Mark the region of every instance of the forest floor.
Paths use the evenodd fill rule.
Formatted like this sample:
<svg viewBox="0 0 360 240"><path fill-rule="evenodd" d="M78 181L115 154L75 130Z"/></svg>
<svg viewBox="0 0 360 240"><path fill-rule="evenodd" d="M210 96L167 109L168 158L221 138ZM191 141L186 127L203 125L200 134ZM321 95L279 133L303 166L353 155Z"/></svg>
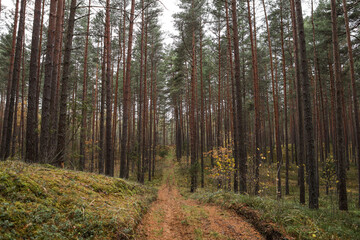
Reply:
<svg viewBox="0 0 360 240"><path fill-rule="evenodd" d="M174 165L169 157L167 157L162 182L158 192L158 199L151 206L148 212L144 217L138 228L135 239L147 239L156 240L154 239L171 240L179 239L183 240L194 239L198 240L203 239L265 239L253 226L233 211L224 209L218 206L206 204L202 204L195 200L185 199L180 193L177 186L174 171Z"/></svg>
<svg viewBox="0 0 360 240"><path fill-rule="evenodd" d="M151 203L156 199L156 189L133 182L99 174L62 169L46 164L29 164L18 161L0 161L0 240L27 239L100 239L104 240L117 239L129 239Z"/></svg>

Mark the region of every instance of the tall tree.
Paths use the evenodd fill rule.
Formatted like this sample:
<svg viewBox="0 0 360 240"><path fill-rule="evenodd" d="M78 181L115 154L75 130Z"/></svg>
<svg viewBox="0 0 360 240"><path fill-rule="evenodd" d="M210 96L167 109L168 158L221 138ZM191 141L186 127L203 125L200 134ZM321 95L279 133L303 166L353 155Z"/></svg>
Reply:
<svg viewBox="0 0 360 240"><path fill-rule="evenodd" d="M51 153L49 144L50 142L51 112L51 100L52 88L57 87L52 84L52 74L54 62L54 51L56 30L57 2L59 0L51 0L50 3L49 21L47 37L46 55L45 64L45 71L43 93L42 106L41 121L40 144L40 153L39 157L41 162L49 162L51 159Z"/></svg>
<svg viewBox="0 0 360 240"><path fill-rule="evenodd" d="M287 85L286 64L285 54L284 39L284 34L283 13L283 1L281 0L280 4L281 30L281 42L282 62L282 68L284 87L284 112L285 142L285 162L286 166L285 187L285 194L289 196L289 164L288 143L288 116L287 112L288 108L287 103Z"/></svg>
<svg viewBox="0 0 360 240"><path fill-rule="evenodd" d="M91 4L91 0L89 0L87 23L85 42L84 59L83 80L82 105L83 103L82 110L82 118L80 134L80 158L79 156L80 163L79 168L80 166L80 170L85 170L85 161L86 157L85 152L86 132L87 114L87 102L86 104L87 99L86 94L87 96L87 88L88 66L88 52L89 38L90 22Z"/></svg>
<svg viewBox="0 0 360 240"><path fill-rule="evenodd" d="M200 56L200 148L201 168L201 186L203 189L205 184L204 181L204 151L205 137L204 120L205 122L204 115L204 94L203 73L203 48L202 29L200 29L200 48L199 52Z"/></svg>
<svg viewBox="0 0 360 240"><path fill-rule="evenodd" d="M59 74L61 64L62 42L63 30L64 10L65 4L64 6L65 0L58 0L57 7L55 34L54 44L52 69L51 78L51 88L50 111L50 122L49 131L50 131L49 135L50 139L49 146L49 150L52 158L55 151L57 138L56 137L56 124L58 120L58 97L59 79L60 81Z"/></svg>
<svg viewBox="0 0 360 240"><path fill-rule="evenodd" d="M246 171L247 173L246 164L246 158L247 160L246 152L244 132L244 121L242 107L241 85L240 78L241 80L240 69L239 39L238 34L237 13L236 0L232 0L232 20L233 34L234 54L235 80L236 92L236 96L232 96L236 98L236 108L237 115L235 119L234 125L237 124L236 142L238 143L237 150L238 156L235 156L235 164L236 172L239 171L239 188L241 194L247 192L246 179ZM237 176L234 179L234 191L237 192L238 190L238 181Z"/></svg>
<svg viewBox="0 0 360 240"><path fill-rule="evenodd" d="M105 155L105 174L110 176L114 176L114 165L112 155L113 148L112 147L112 136L111 132L112 120L111 122L112 114L112 105L111 78L112 71L111 68L112 67L111 62L111 50L110 19L110 0L106 0L106 5L105 30L105 37L104 41L105 41L104 45L105 49L104 50L106 54L106 122Z"/></svg>
<svg viewBox="0 0 360 240"><path fill-rule="evenodd" d="M71 0L70 11L67 27L65 40L65 44L63 65L63 69L61 81L60 104L59 116L58 127L58 134L56 156L56 164L61 167L64 167L65 157L66 140L67 124L67 106L68 94L69 90L68 88L70 72L71 58L72 47L75 19L77 4L77 0Z"/></svg>
<svg viewBox="0 0 360 240"><path fill-rule="evenodd" d="M273 100L275 120L275 138L276 144L277 166L277 195L278 199L280 199L282 195L281 186L281 176L282 156L282 152L280 135L279 116L278 95L276 86L278 85L277 80L277 76L274 75L274 66L272 50L272 43L270 35L270 31L268 21L267 15L266 11L265 0L262 0L265 15L265 19L267 28L268 40L269 51L271 71L272 86Z"/></svg>
<svg viewBox="0 0 360 240"><path fill-rule="evenodd" d="M254 91L255 113L255 124L254 128L255 132L255 150L254 148L255 154L255 187L254 191L255 195L259 194L259 176L260 154L260 127L259 104L259 89L258 76L257 51L255 43L254 37L257 37L253 33L252 19L251 17L250 2L251 1L247 0L248 12L248 17L250 33L251 49L252 55L252 59L253 83ZM255 20L255 16L254 18L254 32L256 27ZM255 13L255 8L254 11Z"/></svg>
<svg viewBox="0 0 360 240"><path fill-rule="evenodd" d="M14 114L14 110L16 114L16 112L14 104L16 92L16 88L20 77L21 65L21 59L23 42L25 30L25 18L26 4L26 0L21 0L20 8L20 12L19 25L16 42L14 59L13 72L11 76L12 80L8 83L11 87L9 86L10 92L6 93L11 96L8 99L9 103L5 106L9 108L7 112L5 108L5 111L8 115L5 114L4 119L1 148L1 159L5 160L10 154L10 148L12 136L12 129Z"/></svg>
<svg viewBox="0 0 360 240"><path fill-rule="evenodd" d="M12 32L12 40L10 56L10 64L8 75L7 92L6 97L5 110L4 110L2 122L1 137L0 157L2 158L3 153L5 150L6 144L5 144L7 132L8 124L9 110L11 91L13 71L14 67L14 63L16 44L16 32L18 24L18 16L19 0L16 1L14 20Z"/></svg>
<svg viewBox="0 0 360 240"><path fill-rule="evenodd" d="M197 185L197 158L196 154L197 148L196 142L196 137L195 114L195 108L196 108L195 104L196 100L195 98L196 78L196 40L195 36L196 28L196 19L194 4L195 6L194 0L192 0L191 6L192 6L191 14L192 20L191 28L192 36L192 43L191 47L192 51L191 72L191 82L190 86L191 92L190 115L190 133L191 155L191 180L190 191L192 192L196 191Z"/></svg>
<svg viewBox="0 0 360 240"><path fill-rule="evenodd" d="M132 49L133 29L135 17L134 11L135 9L135 0L131 0L130 22L129 26L128 47L126 63L126 73L124 85L123 90L124 91L123 96L123 119L122 140L121 144L120 167L120 178L126 178L126 173L128 166L126 166L126 161L128 146L127 141L128 143L128 122L129 118L130 92L130 87L131 61Z"/></svg>
<svg viewBox="0 0 360 240"><path fill-rule="evenodd" d="M346 165L345 152L344 137L343 122L343 118L342 111L343 113L342 102L343 87L342 85L340 60L339 47L338 35L337 22L337 4L335 0L331 0L331 8L332 30L332 39L333 51L334 71L335 82L336 112L336 121L336 147L337 151L336 154L336 158L338 166L338 181L339 206L339 210L348 210L347 196L346 185Z"/></svg>
<svg viewBox="0 0 360 240"><path fill-rule="evenodd" d="M302 8L300 0L295 0L296 6L296 14L298 27L299 41L299 45L301 74L303 95L304 113L304 120L306 136L306 159L309 180L308 179L309 189L309 207L313 209L317 209L319 207L318 202L318 190L317 171L317 167L315 155L313 126L312 109L311 99L310 92L310 84L308 72L308 67L306 49L305 35L303 18L302 13Z"/></svg>
<svg viewBox="0 0 360 240"><path fill-rule="evenodd" d="M348 16L346 0L343 0L343 7L345 23L347 40L348 49L349 61L350 69L350 73L352 89L352 96L354 112L355 126L356 151L358 171L358 182L359 188L358 205L360 209L360 154L360 133L359 112L358 108L357 91L355 81L355 73L354 62L352 46L351 39L351 34L349 24L349 20Z"/></svg>
<svg viewBox="0 0 360 240"><path fill-rule="evenodd" d="M295 6L295 0L290 0L291 6L291 12L293 32L294 50L295 67L296 89L297 114L298 129L297 134L297 138L298 138L297 142L298 147L297 152L298 156L297 156L299 168L298 172L298 176L300 191L300 203L305 205L305 182L304 177L305 179L304 166L304 144L303 121L303 115L302 92L302 83L301 85L302 80L300 77L299 51L298 42L298 34L297 18Z"/></svg>
<svg viewBox="0 0 360 240"><path fill-rule="evenodd" d="M40 30L41 4L41 0L35 0L34 13L33 26L31 46L30 66L29 71L29 76L28 99L28 105L26 131L26 146L25 161L30 162L37 162L37 149L38 135L36 130L38 126L37 125L37 107L38 103L36 95L37 94L38 78L37 71L38 73L39 64L38 60L39 56L38 53L39 49L40 37Z"/></svg>

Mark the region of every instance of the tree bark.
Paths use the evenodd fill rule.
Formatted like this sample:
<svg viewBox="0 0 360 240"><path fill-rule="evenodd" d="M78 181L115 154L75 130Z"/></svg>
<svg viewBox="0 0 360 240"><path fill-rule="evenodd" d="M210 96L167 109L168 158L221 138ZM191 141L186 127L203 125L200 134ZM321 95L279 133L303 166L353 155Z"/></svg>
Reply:
<svg viewBox="0 0 360 240"><path fill-rule="evenodd" d="M127 149L128 133L128 119L130 100L130 79L131 63L132 47L133 31L133 27L135 18L134 14L135 6L135 0L131 0L131 4L130 21L129 26L128 47L126 63L126 76L124 85L123 90L124 88L123 101L123 119L122 140L121 145L120 168L120 177L125 179L126 175L126 162Z"/></svg>
<svg viewBox="0 0 360 240"><path fill-rule="evenodd" d="M38 58L40 57L38 53L39 51L40 35L41 0L35 0L34 13L33 26L31 46L30 62L29 73L28 101L28 105L26 131L26 145L25 162L37 162L37 149L38 135L36 130L38 126L37 125L37 107L38 103L36 95L37 95L38 76L37 72L38 72L39 65Z"/></svg>
<svg viewBox="0 0 360 240"><path fill-rule="evenodd" d="M87 102L87 79L88 69L87 71L88 65L88 48L89 38L90 22L91 0L89 0L87 23L87 28L85 40L84 61L83 77L83 81L82 104L82 119L80 133L80 159L79 164L80 168L78 168L82 171L85 170L85 164L86 154L85 149L86 135L87 105L86 100Z"/></svg>
<svg viewBox="0 0 360 240"><path fill-rule="evenodd" d="M310 83L308 74L308 70L306 50L305 33L302 13L301 0L295 0L296 6L296 11L297 21L299 33L299 41L300 63L301 69L302 87L303 93L304 115L304 120L306 136L306 161L308 165L309 189L309 207L312 209L318 209L318 189L319 187L317 181L317 167L315 155L313 125L312 112L310 90Z"/></svg>
<svg viewBox="0 0 360 240"><path fill-rule="evenodd" d="M276 145L277 167L277 197L279 200L282 196L281 185L281 176L282 156L282 152L280 135L279 120L278 98L278 95L276 90L277 82L277 78L274 74L274 68L272 52L272 45L270 35L270 31L268 21L265 4L264 0L262 0L265 15L265 19L267 28L268 42L269 48L270 62L271 68L272 88L273 100L274 104L275 126L275 139Z"/></svg>
<svg viewBox="0 0 360 240"><path fill-rule="evenodd" d="M67 120L67 109L68 89L70 70L72 43L74 29L76 9L76 4L77 6L76 0L71 0L70 12L66 34L65 43L63 70L61 82L60 102L60 106L58 128L57 150L56 153L56 164L61 167L64 167L65 155L66 142Z"/></svg>
<svg viewBox="0 0 360 240"><path fill-rule="evenodd" d="M305 185L304 174L305 176L304 169L304 147L303 124L303 114L302 91L302 87L300 75L299 52L298 48L297 19L294 0L290 0L291 2L292 28L293 27L294 51L296 79L296 92L297 104L298 112L297 110L298 130L298 136L297 134L298 139L297 143L298 147L297 152L298 156L297 156L299 168L298 176L299 174L300 198L300 203L305 205Z"/></svg>
<svg viewBox="0 0 360 240"><path fill-rule="evenodd" d="M112 75L111 66L111 45L110 24L110 0L106 0L106 9L105 32L105 42L104 47L105 45L106 59L106 117L105 152L105 174L109 176L114 176L114 165L112 155L113 148L112 147L112 136L111 132L112 120L111 122L112 114L112 105L111 101L112 97L111 88L111 73Z"/></svg>
<svg viewBox="0 0 360 240"><path fill-rule="evenodd" d="M54 52L55 38L56 22L56 18L57 0L51 0L50 5L49 21L47 41L46 51L45 68L45 73L43 89L43 95L42 106L41 121L40 144L40 153L39 158L42 163L49 162L51 159L51 153L49 144L50 140L51 114L51 102L52 88L57 87L52 85L52 73L54 65Z"/></svg>
<svg viewBox="0 0 360 240"><path fill-rule="evenodd" d="M195 98L196 78L196 42L195 33L196 29L195 27L195 23L194 0L192 0L192 19L192 30L191 28L192 36L192 51L191 74L191 80L190 84L191 98L189 118L190 124L190 141L191 147L190 145L191 151L191 170L190 168L191 176L191 181L190 192L195 192L197 188L197 168L198 168L197 164L196 151L197 151L196 146L196 137L195 114L195 108L196 108L195 104L196 100Z"/></svg>
<svg viewBox="0 0 360 240"><path fill-rule="evenodd" d="M248 17L250 33L251 48L252 56L252 61L253 83L254 91L255 113L255 124L254 128L255 132L255 144L254 148L255 156L255 183L254 194L257 195L259 194L259 166L261 161L260 158L260 136L259 101L259 88L258 77L257 54L257 50L255 44L253 31L252 20L251 15L250 4L249 0L247 0L248 12ZM255 31L256 26L255 22L254 21L254 31ZM255 17L254 15L254 20L255 21ZM254 8L254 12L255 14L255 10Z"/></svg>
<svg viewBox="0 0 360 240"><path fill-rule="evenodd" d="M338 181L339 206L339 210L348 210L347 196L346 185L346 168L345 149L344 142L343 121L342 110L343 112L342 101L342 96L343 88L341 76L339 47L337 27L337 12L336 8L337 4L335 0L331 0L331 8L332 30L333 56L334 62L335 91L336 101L336 136L337 154L336 158L338 166Z"/></svg>
<svg viewBox="0 0 360 240"><path fill-rule="evenodd" d="M285 194L289 196L289 164L288 143L288 120L287 107L288 109L287 102L287 87L286 66L285 52L284 43L284 37L283 16L283 2L281 1L280 9L281 19L281 41L282 61L282 69L284 85L284 112L285 142L285 159L286 163L285 184Z"/></svg>
<svg viewBox="0 0 360 240"><path fill-rule="evenodd" d="M347 38L348 51L350 68L350 75L351 79L353 107L355 123L354 127L355 131L355 135L356 143L356 154L358 170L358 183L359 188L358 205L359 209L360 207L360 133L359 112L358 108L357 91L355 81L355 73L353 56L351 39L351 35L349 26L349 22L346 3L346 0L343 0L343 7L344 13L345 23Z"/></svg>
<svg viewBox="0 0 360 240"><path fill-rule="evenodd" d="M236 97L237 117L236 122L233 123L238 125L237 126L238 131L236 135L236 140L238 144L238 156L235 156L235 164L236 172L239 171L239 187L240 193L247 193L246 176L247 171L246 166L246 152L244 132L245 130L244 126L244 121L242 113L243 113L242 108L242 102L240 78L241 78L240 73L240 66L239 43L237 17L236 0L232 0L232 20L233 34L234 54L235 72L235 76L236 96L232 97ZM234 182L234 191L237 192L238 190L238 186L237 177L235 177Z"/></svg>
<svg viewBox="0 0 360 240"><path fill-rule="evenodd" d="M11 78L11 83L10 92L6 93L11 96L9 98L8 111L4 112L9 114L6 117L6 113L4 119L2 142L1 147L1 159L4 160L10 155L10 151L12 135L12 129L14 114L14 103L16 92L17 82L19 81L21 68L21 59L23 42L25 29L25 20L26 0L21 0L20 16L19 21L19 25L16 42L14 60L13 72ZM10 86L10 81L9 84Z"/></svg>

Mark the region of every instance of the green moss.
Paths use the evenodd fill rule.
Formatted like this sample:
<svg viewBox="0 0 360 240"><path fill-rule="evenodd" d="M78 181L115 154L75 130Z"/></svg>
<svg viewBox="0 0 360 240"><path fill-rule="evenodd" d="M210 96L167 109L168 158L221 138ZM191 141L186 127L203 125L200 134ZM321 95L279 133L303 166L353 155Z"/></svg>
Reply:
<svg viewBox="0 0 360 240"><path fill-rule="evenodd" d="M0 239L119 239L131 237L133 230L138 223L150 204L155 198L156 193L154 189L120 179L89 173L59 169L49 165L30 165L20 162L12 161L0 162Z"/></svg>

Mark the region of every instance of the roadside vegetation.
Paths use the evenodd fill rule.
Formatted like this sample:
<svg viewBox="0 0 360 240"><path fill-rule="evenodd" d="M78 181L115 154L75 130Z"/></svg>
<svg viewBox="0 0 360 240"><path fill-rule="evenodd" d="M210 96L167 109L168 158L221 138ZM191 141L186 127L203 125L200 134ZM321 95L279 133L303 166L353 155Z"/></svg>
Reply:
<svg viewBox="0 0 360 240"><path fill-rule="evenodd" d="M132 236L135 228L150 204L156 197L156 192L154 188L136 183L92 173L75 171L56 168L50 165L28 164L16 161L0 162L0 239L127 239Z"/></svg>
<svg viewBox="0 0 360 240"><path fill-rule="evenodd" d="M289 174L290 195L284 195L282 199L277 200L276 191L276 169L273 164L266 162L266 157L260 167L260 189L258 195L250 194L240 194L234 193L227 183L233 176L230 157L226 158L220 159L221 154L217 154L217 158L213 159L215 164L212 168L210 159L211 155L208 156L205 160L205 188L200 188L194 193L190 193L188 189L190 177L190 171L188 170L186 157L182 157L181 164L176 163L176 175L177 183L183 196L197 200L204 203L209 203L218 205L228 209L232 209L245 218L254 225L258 225L257 230L265 234L271 234L274 230L293 237L296 239L322 239L326 240L331 239L357 239L360 228L360 212L356 205L357 196L356 191L357 186L356 179L356 170L355 166L351 165L347 175L351 181L348 181L349 211L341 211L337 209L338 203L337 198L335 177L330 177L327 191L324 183L320 189L319 210L317 211L309 209L307 205L300 204L298 199L299 191L299 187L297 184L297 168L295 163L291 163ZM250 193L253 192L254 180L248 176L247 180ZM323 184L326 180L327 174L323 171L320 180ZM282 177L285 177L285 166L281 170ZM252 167L250 158L248 171L251 171ZM322 171L330 167L321 167ZM221 178L223 184L219 184ZM220 151L213 151L217 153Z"/></svg>

